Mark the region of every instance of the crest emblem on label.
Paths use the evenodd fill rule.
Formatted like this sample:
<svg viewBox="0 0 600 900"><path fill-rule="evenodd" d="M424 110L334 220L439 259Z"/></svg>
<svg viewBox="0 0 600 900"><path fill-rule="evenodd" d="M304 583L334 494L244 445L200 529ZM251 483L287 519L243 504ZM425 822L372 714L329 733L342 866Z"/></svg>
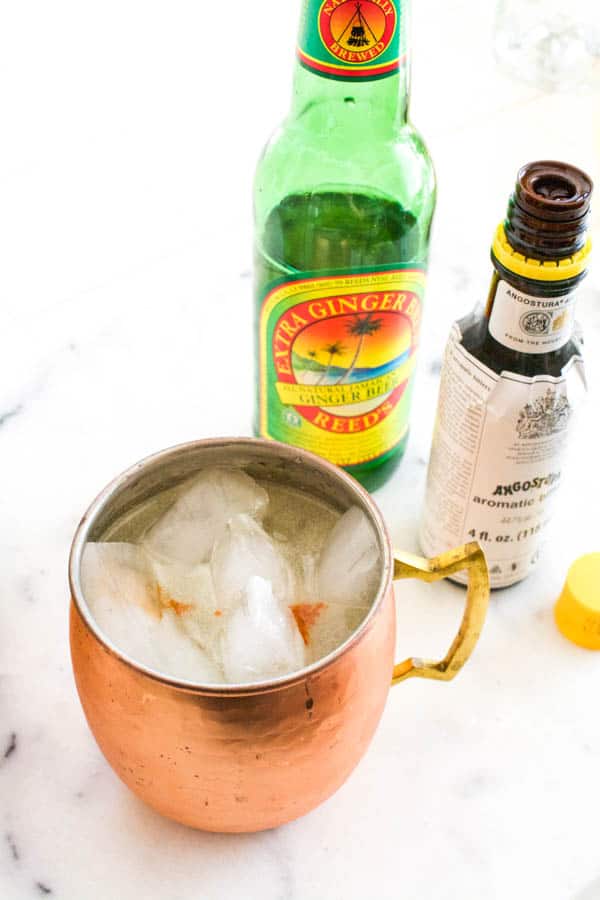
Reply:
<svg viewBox="0 0 600 900"><path fill-rule="evenodd" d="M397 15L393 0L345 0L337 5L334 0L324 0L319 15L319 33L324 45L332 56L351 66L356 66L371 62L384 53L392 41L396 29Z"/></svg>
<svg viewBox="0 0 600 900"><path fill-rule="evenodd" d="M556 392L549 388L545 395L537 398L533 401L526 404L520 412L516 427L520 439L535 439L541 437L548 437L562 432L568 425L572 414L572 410L566 394Z"/></svg>
<svg viewBox="0 0 600 900"><path fill-rule="evenodd" d="M522 329L526 334L534 336L548 334L552 321L552 314L541 311L533 311L523 315L520 320L520 324Z"/></svg>

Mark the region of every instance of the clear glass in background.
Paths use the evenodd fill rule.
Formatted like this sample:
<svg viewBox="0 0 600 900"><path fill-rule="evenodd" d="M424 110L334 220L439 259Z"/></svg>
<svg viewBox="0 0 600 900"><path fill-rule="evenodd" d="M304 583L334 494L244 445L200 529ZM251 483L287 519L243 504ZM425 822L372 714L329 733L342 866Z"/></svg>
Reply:
<svg viewBox="0 0 600 900"><path fill-rule="evenodd" d="M594 69L600 69L600 5L597 0L577 0L569 4L562 0L499 0L494 27L494 51L499 64L511 76L546 89L553 89L583 84L591 79Z"/></svg>

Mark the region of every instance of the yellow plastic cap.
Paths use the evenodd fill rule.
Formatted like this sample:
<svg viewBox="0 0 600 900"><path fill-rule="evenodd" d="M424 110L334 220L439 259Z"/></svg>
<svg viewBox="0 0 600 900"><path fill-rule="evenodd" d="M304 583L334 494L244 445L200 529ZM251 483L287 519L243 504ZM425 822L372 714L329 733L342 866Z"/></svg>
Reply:
<svg viewBox="0 0 600 900"><path fill-rule="evenodd" d="M558 627L564 636L576 644L587 649L600 650L600 553L591 553L576 560L569 570L563 590L555 606L555 619Z"/></svg>
<svg viewBox="0 0 600 900"><path fill-rule="evenodd" d="M592 246L590 237L582 249L571 256L555 260L540 260L526 257L514 250L508 241L503 222L497 228L492 246L492 254L498 262L508 270L529 280L549 282L568 280L581 274L588 267Z"/></svg>

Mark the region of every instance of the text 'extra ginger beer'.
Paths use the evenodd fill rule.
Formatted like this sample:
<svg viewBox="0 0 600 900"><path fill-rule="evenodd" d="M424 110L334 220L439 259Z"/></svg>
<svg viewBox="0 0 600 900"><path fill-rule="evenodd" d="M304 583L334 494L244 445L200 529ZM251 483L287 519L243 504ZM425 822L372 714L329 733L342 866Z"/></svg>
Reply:
<svg viewBox="0 0 600 900"><path fill-rule="evenodd" d="M408 0L303 0L292 108L288 117L267 146L258 166L255 184L256 265L257 434L315 452L350 471L371 489L385 482L402 457L407 441L431 224L435 203L435 179L425 144L408 120L409 93Z"/></svg>

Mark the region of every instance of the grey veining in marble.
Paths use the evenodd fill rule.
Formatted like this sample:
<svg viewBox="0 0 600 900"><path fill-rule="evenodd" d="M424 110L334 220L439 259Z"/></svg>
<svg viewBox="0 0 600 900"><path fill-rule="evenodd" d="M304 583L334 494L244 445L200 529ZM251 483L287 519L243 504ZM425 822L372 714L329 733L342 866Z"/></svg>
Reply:
<svg viewBox="0 0 600 900"><path fill-rule="evenodd" d="M110 900L118 898L153 900L399 900L600 900L597 812L600 808L600 656L569 645L554 627L552 608L570 562L584 551L600 550L597 411L600 350L600 279L594 269L579 303L589 361L590 413L581 424L556 525L560 536L531 580L492 597L489 620L472 661L452 684L408 682L392 691L371 750L339 793L307 818L263 835L222 836L197 833L162 819L139 803L110 771L87 728L70 672L66 567L71 536L87 504L115 474L156 449L198 437L250 433L253 400L251 180L260 146L288 105L298 5L264 0L259 18L251 4L236 4L235 28L228 28L228 56L240 64L223 66L223 41L208 39L205 7L189 0L168 5L45 3L12 4L0 33L3 141L0 150L0 291L3 319L0 339L0 900ZM451 321L485 299L490 275L489 246L519 166L528 159L565 157L600 176L597 87L551 95L503 78L492 60L489 37L493 3L420 1L414 5L414 114L436 162L439 187L412 433L406 458L393 482L376 495L396 546L415 551L443 349ZM404 584L397 591L398 657L443 655L460 620L464 592L454 585ZM248 38L260 28L265 51L249 52Z"/></svg>

